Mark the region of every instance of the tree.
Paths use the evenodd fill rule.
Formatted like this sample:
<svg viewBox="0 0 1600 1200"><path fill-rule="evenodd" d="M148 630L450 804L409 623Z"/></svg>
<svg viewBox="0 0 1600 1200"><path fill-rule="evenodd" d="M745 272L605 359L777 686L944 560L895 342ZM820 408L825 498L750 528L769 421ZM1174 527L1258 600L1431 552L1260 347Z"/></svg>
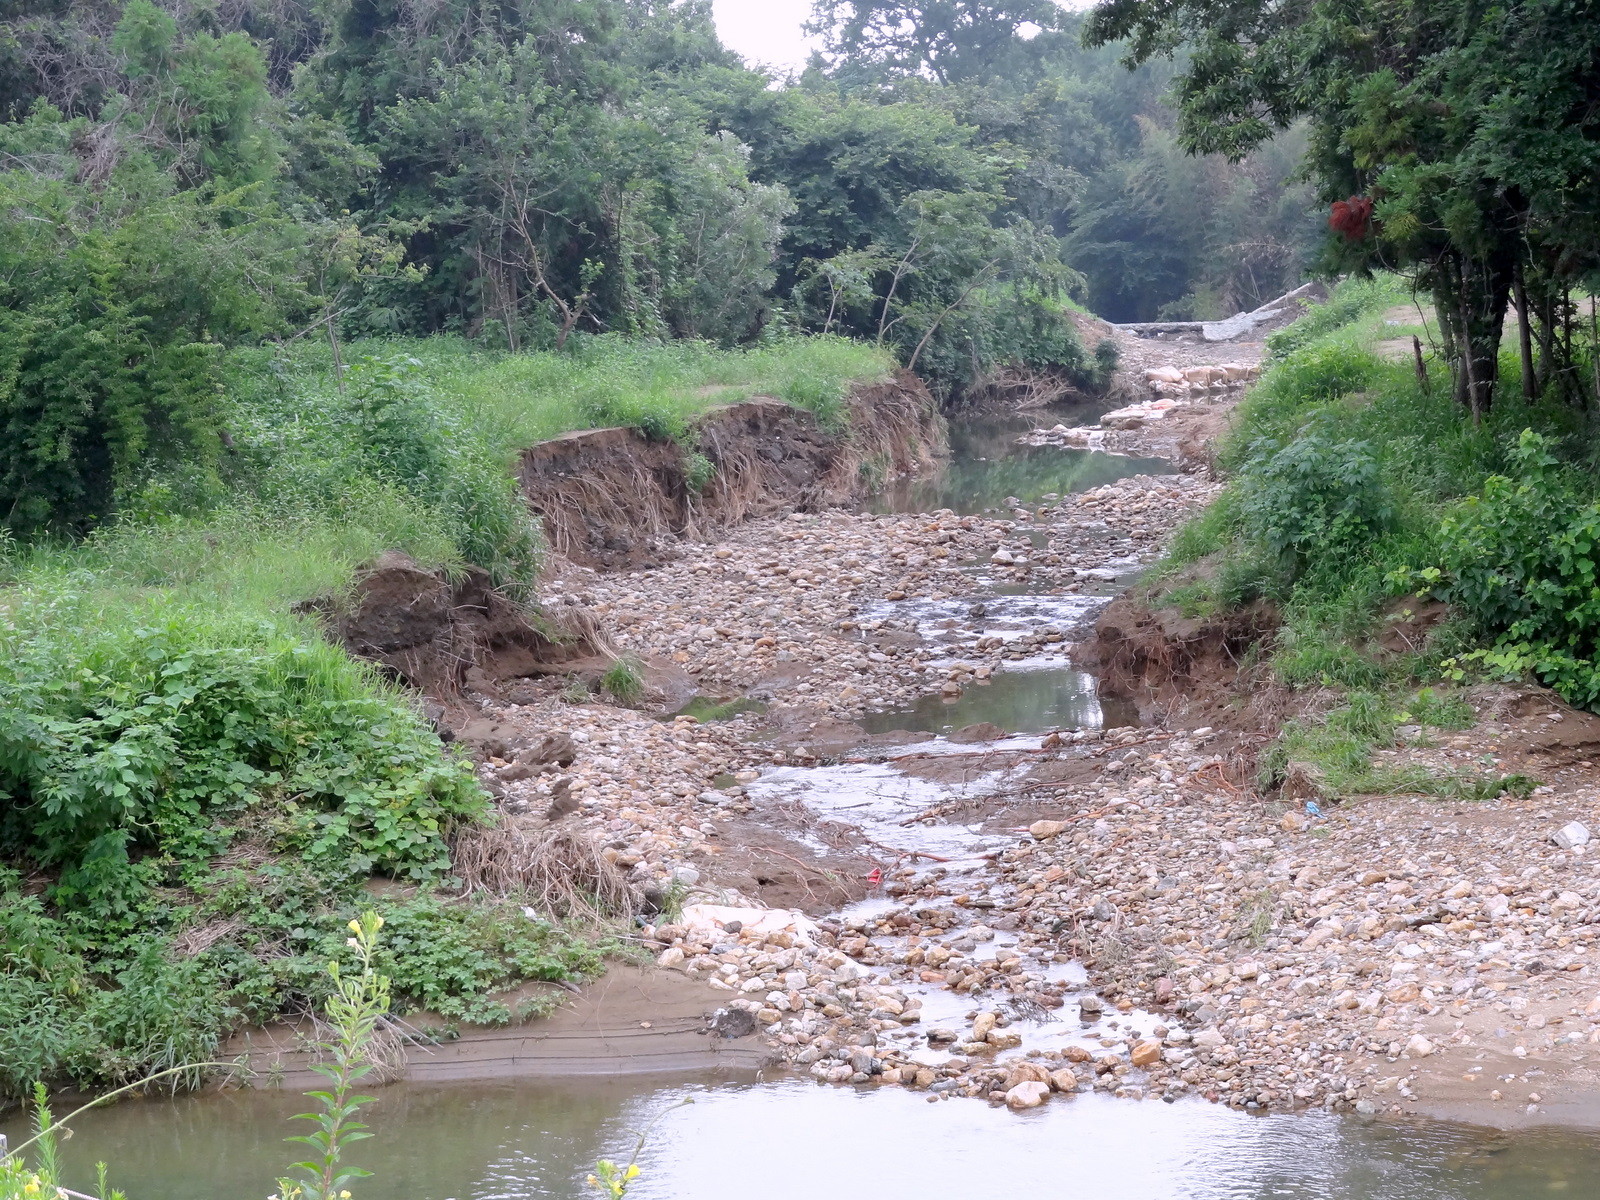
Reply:
<svg viewBox="0 0 1600 1200"><path fill-rule="evenodd" d="M818 0L808 31L824 36L824 55L834 63L869 64L881 71L907 75L927 74L942 84L994 74L1003 59L1013 57L1026 41L1046 31L1058 30L1065 18L1062 8L1052 0Z"/></svg>
<svg viewBox="0 0 1600 1200"><path fill-rule="evenodd" d="M1528 319L1540 324L1541 370L1548 380L1571 375L1571 288L1596 265L1596 206L1600 199L1600 23L1587 0L1520 0L1490 7L1473 0L1425 0L1400 8L1373 0L1109 0L1092 14L1087 36L1096 44L1130 38L1129 62L1186 51L1177 86L1183 142L1192 150L1223 153L1236 160L1300 118L1310 123L1309 166L1333 212L1328 262L1341 268L1387 266L1407 269L1434 297L1459 400L1469 412L1480 415L1493 402L1504 321L1513 293L1527 295ZM1530 391L1537 383L1532 369L1523 371ZM1522 346L1531 369L1531 337Z"/></svg>

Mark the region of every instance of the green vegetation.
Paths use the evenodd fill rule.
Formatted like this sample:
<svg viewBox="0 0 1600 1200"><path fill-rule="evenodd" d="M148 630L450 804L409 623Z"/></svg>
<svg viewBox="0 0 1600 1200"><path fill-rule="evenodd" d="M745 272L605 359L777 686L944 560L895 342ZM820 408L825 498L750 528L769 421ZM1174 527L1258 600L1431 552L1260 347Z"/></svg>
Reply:
<svg viewBox="0 0 1600 1200"><path fill-rule="evenodd" d="M390 981L376 970L379 932L386 922L370 909L347 922L346 946L352 952L347 970L335 959L325 970L332 989L325 1004L328 1035L316 1045L318 1057L311 1069L327 1078L330 1086L307 1094L318 1107L293 1119L312 1122L318 1127L311 1134L288 1137L286 1141L312 1146L314 1157L290 1167L301 1174L300 1180L279 1178L273 1200L348 1200L351 1194L345 1185L373 1173L344 1163L346 1149L355 1142L371 1136L356 1115L372 1098L355 1093L355 1085L375 1071L390 1005ZM195 1073L227 1064L188 1059L184 1064L154 1073L102 1095L56 1122L47 1101L48 1094L43 1082L34 1084L35 1135L0 1155L0 1200L46 1200L71 1196L93 1199L65 1189L61 1142L72 1135L71 1123L86 1111L161 1082L165 1076ZM107 1164L98 1164L96 1190L101 1200L125 1200L122 1193L109 1190Z"/></svg>
<svg viewBox="0 0 1600 1200"><path fill-rule="evenodd" d="M636 703L643 693L642 664L633 656L618 657L601 676L599 682L600 688L620 704L629 705Z"/></svg>
<svg viewBox="0 0 1600 1200"><path fill-rule="evenodd" d="M1465 420L1436 366L1426 381L1417 375L1407 337L1416 327L1394 324L1404 289L1392 278L1342 284L1330 302L1273 338L1275 365L1245 401L1218 461L1232 476L1221 498L1177 535L1164 570L1162 600L1197 616L1264 600L1279 609L1283 623L1270 648L1272 674L1290 687L1346 692L1343 702L1322 717L1291 722L1263 764L1263 779L1276 784L1291 761L1311 764L1327 794L1399 790L1458 796L1524 788L1527 781L1401 774L1371 766L1371 750L1393 746L1400 725L1455 727L1471 715L1452 688L1473 679L1535 677L1581 708L1600 704L1600 614L1592 604L1600 541L1588 416L1565 404L1557 391L1531 404L1506 396L1476 424ZM1443 621L1411 628L1417 609L1441 601ZM1392 357L1374 352L1385 342L1405 347Z"/></svg>
<svg viewBox="0 0 1600 1200"><path fill-rule="evenodd" d="M1287 6L1232 0L1107 0L1090 17L1089 36L1098 43L1127 39L1132 64L1183 56L1175 78L1181 142L1189 149L1241 158L1259 151L1275 133L1302 126L1309 134L1304 164L1330 214L1324 266L1345 271L1404 270L1431 296L1454 399L1477 421L1503 400L1497 393L1508 311L1517 314L1517 371L1525 404L1553 394L1580 407L1600 382L1579 368L1595 335L1595 310L1579 306L1600 280L1600 112L1592 103L1600 28L1563 0L1517 0L1488 8L1455 0L1422 0L1401 10L1379 0L1315 0Z"/></svg>
<svg viewBox="0 0 1600 1200"><path fill-rule="evenodd" d="M488 806L467 762L446 752L411 700L325 640L297 604L343 590L358 565L394 548L431 565L487 564L504 588L528 594L538 552L533 527L510 481L513 452L537 438L620 418L664 436L681 435L704 408L757 393L782 395L836 422L851 382L884 376L888 360L872 347L833 339L788 340L747 350L589 338L563 354L493 351L456 338L343 344L346 371L336 377L329 346L234 350L219 361L228 389L214 402L231 439L203 505L165 514L183 480L149 475L123 516L76 542L6 543L0 575L9 584L0 613L0 843L19 872L0 879L5 915L0 995L0 1096L20 1097L35 1079L119 1082L163 1066L209 1058L232 1027L317 999L323 957L374 873L433 889L450 881L449 833L487 818ZM522 981L579 979L599 969L605 939L505 913L492 900L450 906L431 890L382 907L391 924L385 963L400 1006L427 1007L453 1021L496 1022L533 1015L493 998ZM601 684L625 703L637 698L637 666L621 662ZM47 881L42 895L24 894L23 872Z"/></svg>

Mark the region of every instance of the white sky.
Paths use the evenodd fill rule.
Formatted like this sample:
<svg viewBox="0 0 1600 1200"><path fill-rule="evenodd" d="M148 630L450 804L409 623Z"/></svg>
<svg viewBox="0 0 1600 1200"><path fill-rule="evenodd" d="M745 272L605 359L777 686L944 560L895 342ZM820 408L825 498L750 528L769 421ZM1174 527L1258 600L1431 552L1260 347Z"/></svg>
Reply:
<svg viewBox="0 0 1600 1200"><path fill-rule="evenodd" d="M814 45L814 40L802 36L801 27L810 16L813 0L713 0L714 17L722 43L749 61L776 68L779 73L803 68ZM1095 0L1059 0L1065 8L1079 10L1089 7Z"/></svg>
<svg viewBox="0 0 1600 1200"><path fill-rule="evenodd" d="M718 32L724 44L750 61L777 68L781 72L803 68L813 46L801 33L801 27L810 16L813 0L713 0L713 9Z"/></svg>

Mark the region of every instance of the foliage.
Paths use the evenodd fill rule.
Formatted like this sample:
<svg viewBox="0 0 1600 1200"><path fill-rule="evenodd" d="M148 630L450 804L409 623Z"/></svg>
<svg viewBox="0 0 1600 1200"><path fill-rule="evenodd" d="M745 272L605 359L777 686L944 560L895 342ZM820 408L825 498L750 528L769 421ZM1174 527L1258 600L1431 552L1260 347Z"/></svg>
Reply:
<svg viewBox="0 0 1600 1200"><path fill-rule="evenodd" d="M1595 85L1600 32L1569 0L1521 0L1488 8L1446 0L1396 7L1373 0L1320 0L1276 6L1258 0L1108 0L1090 17L1089 36L1098 43L1127 37L1131 62L1184 53L1177 80L1181 135L1188 148L1241 157L1299 119L1310 123L1307 169L1331 211L1325 257L1329 266L1403 268L1434 297L1457 401L1478 420L1495 404L1500 344L1513 297L1520 316L1523 398L1529 401L1553 386L1574 401L1586 390L1574 374L1573 291L1595 277L1600 185L1600 114L1585 100Z"/></svg>
<svg viewBox="0 0 1600 1200"><path fill-rule="evenodd" d="M327 966L335 990L325 1006L331 1035L318 1046L322 1059L311 1068L329 1080L329 1087L307 1093L320 1104L318 1110L295 1117L316 1124L316 1131L288 1139L312 1147L315 1156L293 1165L303 1180L279 1179L279 1200L343 1200L351 1195L344 1185L372 1174L368 1170L344 1165L344 1153L352 1143L372 1136L365 1125L354 1117L373 1098L355 1093L355 1085L374 1070L369 1057L379 1024L389 1010L389 980L375 969L375 960L383 918L371 910L348 922L350 948L354 951L353 972L346 974L336 959Z"/></svg>
<svg viewBox="0 0 1600 1200"><path fill-rule="evenodd" d="M272 798L276 840L337 872L390 871L419 878L434 877L449 866L443 838L453 821L475 819L483 812L483 797L467 767L440 756L434 734L399 696L380 687L368 669L329 646L268 625L157 600L130 610L109 612L87 595L66 591L17 597L0 624L0 801L0 839L8 851L60 869L54 900L109 915L126 910L138 872L134 852L159 847L167 854L201 856L217 849L213 825Z"/></svg>
<svg viewBox="0 0 1600 1200"><path fill-rule="evenodd" d="M1480 493L1466 498L1446 514L1440 530L1435 593L1465 612L1494 642L1468 654L1462 660L1511 677L1532 673L1576 706L1592 708L1600 703L1600 592L1600 500L1591 499L1579 479L1557 461L1548 438L1525 429L1509 454L1511 472L1487 478Z"/></svg>
<svg viewBox="0 0 1600 1200"><path fill-rule="evenodd" d="M69 1194L62 1183L60 1144L63 1136L70 1136L70 1129L63 1135L60 1131L64 1126L56 1123L46 1101L46 1090L40 1084L35 1090L35 1136L29 1141L35 1148L36 1166L30 1166L19 1152L0 1154L0 1200L65 1200ZM108 1189L106 1165L99 1164L99 1185L97 1190L102 1200L126 1200L122 1193Z"/></svg>
<svg viewBox="0 0 1600 1200"><path fill-rule="evenodd" d="M470 905L450 904L435 895L427 894L387 909L388 931L380 960L400 1006L425 1009L452 1021L491 1026L535 1014L538 1007L516 1011L492 994L527 980L560 982L592 975L599 971L603 951L593 943L509 904Z"/></svg>
<svg viewBox="0 0 1600 1200"><path fill-rule="evenodd" d="M1314 556L1347 557L1387 530L1393 520L1393 503L1382 480L1373 446L1363 441L1339 441L1325 424L1302 432L1285 446L1266 441L1256 446L1240 477L1238 508L1243 535L1253 539L1283 562L1293 577Z"/></svg>

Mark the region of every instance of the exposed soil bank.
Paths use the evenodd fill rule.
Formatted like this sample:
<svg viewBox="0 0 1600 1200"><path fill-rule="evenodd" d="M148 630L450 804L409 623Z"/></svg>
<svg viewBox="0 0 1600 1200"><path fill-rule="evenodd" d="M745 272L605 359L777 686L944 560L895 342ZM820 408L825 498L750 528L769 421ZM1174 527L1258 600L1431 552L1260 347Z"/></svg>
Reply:
<svg viewBox="0 0 1600 1200"><path fill-rule="evenodd" d="M444 570L423 568L404 554L390 552L359 573L347 597L322 599L302 607L321 616L330 632L352 655L376 663L395 680L451 707L458 703L466 690L493 694L499 681L533 675L570 672L606 650L607 644L599 625L579 607L555 609L554 619L543 619L497 590L484 570L470 566L453 579Z"/></svg>
<svg viewBox="0 0 1600 1200"><path fill-rule="evenodd" d="M1240 610L1203 617L1186 617L1178 608L1152 605L1142 589L1118 596L1098 617L1092 635L1077 648L1076 661L1097 676L1100 696L1136 704L1142 720L1175 727L1238 726L1247 703L1259 689L1253 666L1256 646L1278 628L1279 616L1269 603L1258 602Z"/></svg>
<svg viewBox="0 0 1600 1200"><path fill-rule="evenodd" d="M609 428L571 433L525 450L519 466L521 484L530 507L541 516L556 561L607 569L636 568L672 558L678 538L697 538L777 510L808 511L858 500L875 483L931 468L945 445L945 428L932 396L913 374L900 372L884 383L861 388L848 399L848 431L839 434L823 428L811 412L774 399L760 398L711 410L696 425L690 453L675 441L651 440L635 428ZM449 712L451 726L460 725L467 695L504 700L519 680L554 675L594 678L613 660L613 649L597 619L578 603L531 610L496 591L486 573L474 566L453 577L391 552L360 573L348 595L311 602L303 609L320 614L331 632L353 655L377 663L395 680L420 691ZM667 678L672 668L655 663L645 683L663 699L694 694L693 681Z"/></svg>
<svg viewBox="0 0 1600 1200"><path fill-rule="evenodd" d="M825 430L810 412L774 399L759 398L710 411L696 424L689 454L675 441L653 441L634 428L615 428L575 432L524 450L519 467L520 484L531 508L542 517L550 547L563 558L582 565L612 569L648 566L670 557L675 538L701 539L751 518L786 509L809 511L850 503L890 476L914 473L932 466L944 442L944 426L932 397L917 377L901 370L889 381L859 390L848 399L848 433Z"/></svg>

